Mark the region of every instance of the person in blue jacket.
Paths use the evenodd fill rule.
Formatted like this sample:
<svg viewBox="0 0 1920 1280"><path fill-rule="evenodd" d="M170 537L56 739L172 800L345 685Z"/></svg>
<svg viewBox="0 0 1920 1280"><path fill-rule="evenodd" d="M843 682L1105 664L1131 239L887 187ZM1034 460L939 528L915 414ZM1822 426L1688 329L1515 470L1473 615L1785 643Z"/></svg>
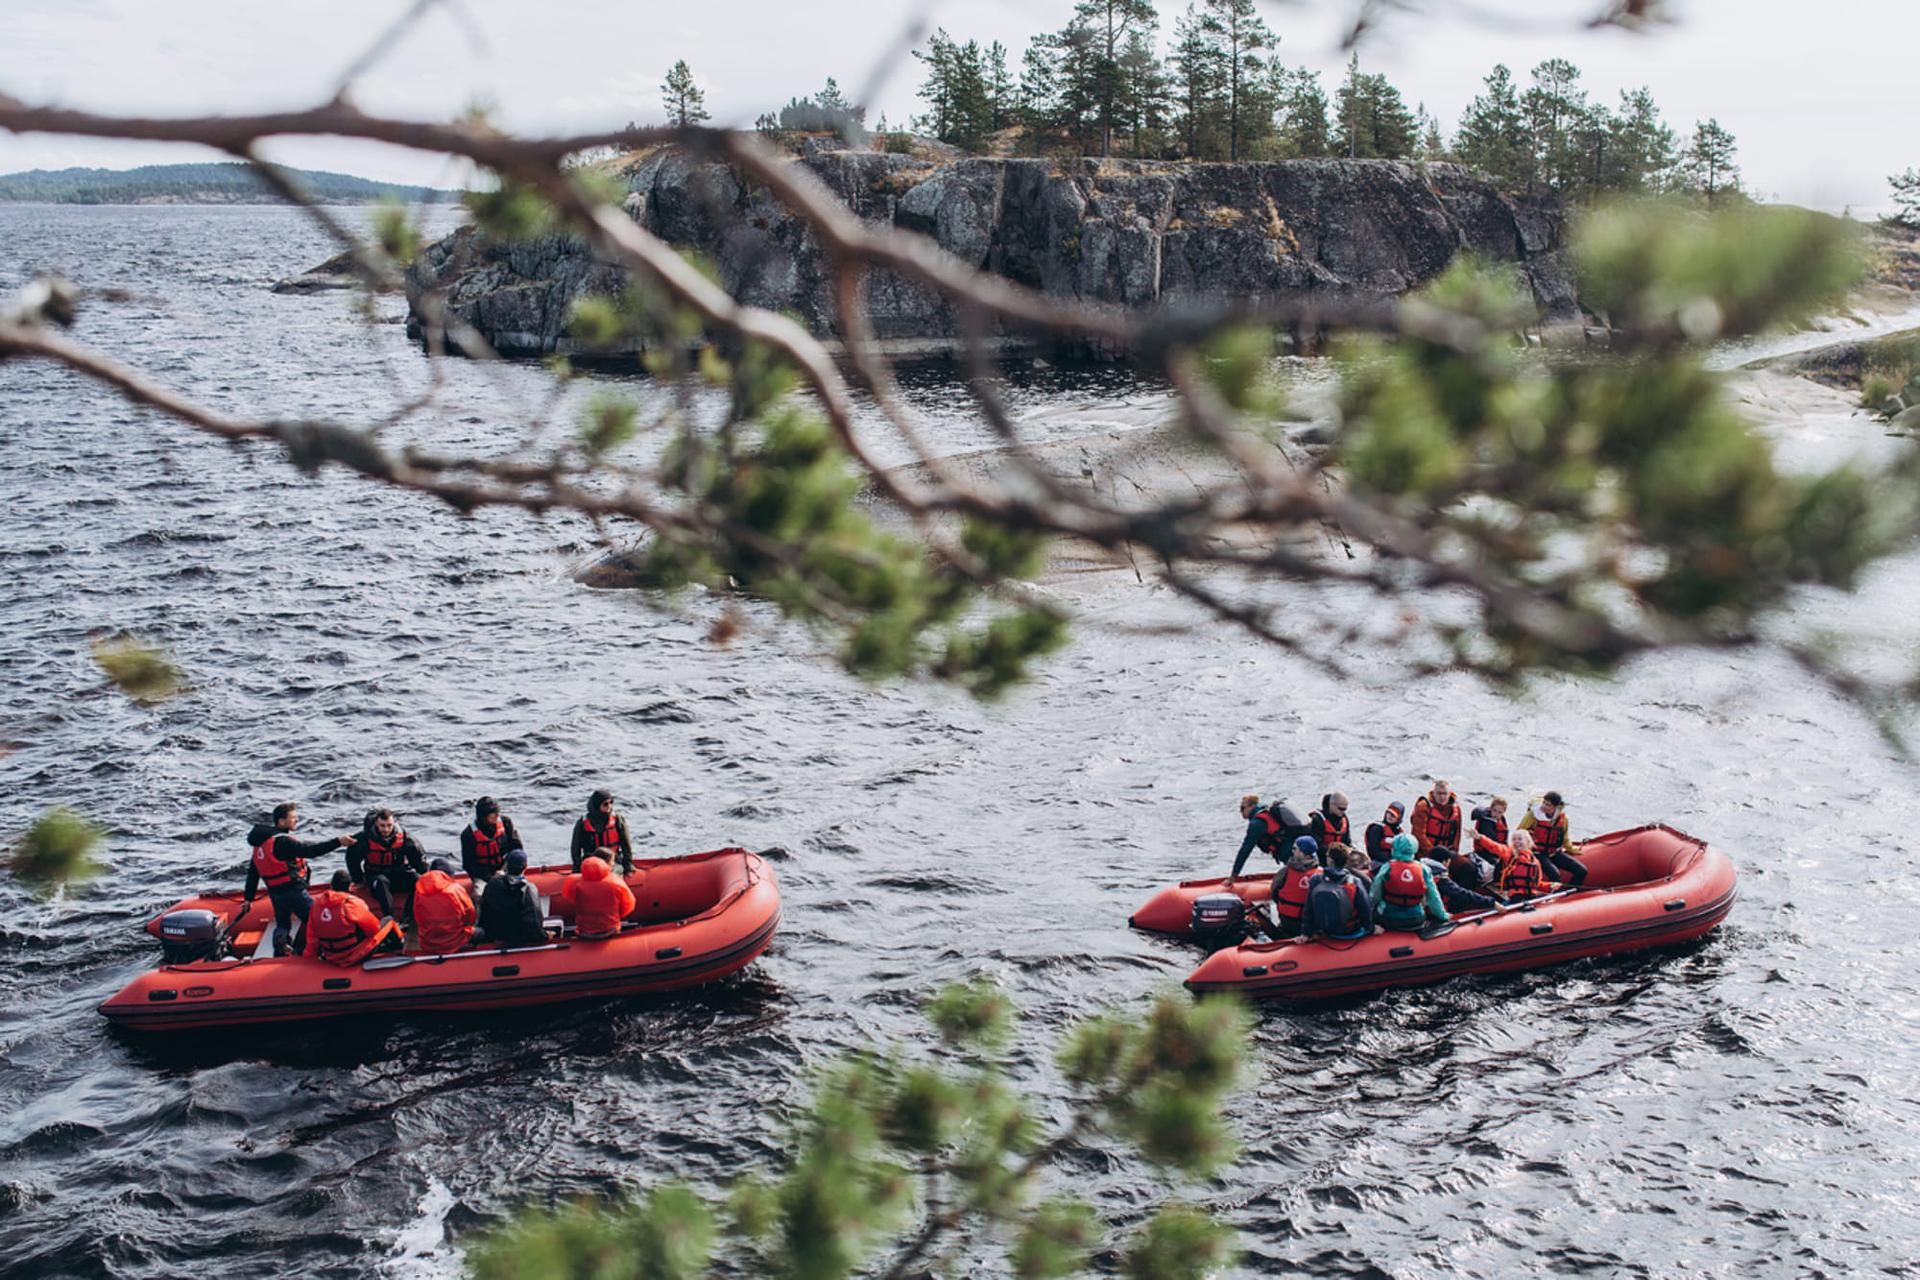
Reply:
<svg viewBox="0 0 1920 1280"><path fill-rule="evenodd" d="M1412 835L1403 833L1393 838L1389 862L1376 872L1371 889L1371 900L1378 922L1389 930L1417 931L1424 927L1429 916L1437 924L1448 923L1450 918L1432 874L1418 858L1418 844Z"/></svg>

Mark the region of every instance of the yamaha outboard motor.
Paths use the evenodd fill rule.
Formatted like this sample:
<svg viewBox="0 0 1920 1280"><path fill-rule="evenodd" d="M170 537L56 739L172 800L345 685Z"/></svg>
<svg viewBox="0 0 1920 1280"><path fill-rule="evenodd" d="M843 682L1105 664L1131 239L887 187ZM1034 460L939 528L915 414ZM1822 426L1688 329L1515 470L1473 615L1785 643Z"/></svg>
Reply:
<svg viewBox="0 0 1920 1280"><path fill-rule="evenodd" d="M1239 895L1231 893L1214 893L1199 896L1193 903L1190 928L1195 939L1213 947L1233 945L1242 940L1246 931L1247 904Z"/></svg>
<svg viewBox="0 0 1920 1280"><path fill-rule="evenodd" d="M224 949L228 925L213 911L202 909L184 909L167 913L160 921L160 936L163 949L163 963L178 964L219 958Z"/></svg>

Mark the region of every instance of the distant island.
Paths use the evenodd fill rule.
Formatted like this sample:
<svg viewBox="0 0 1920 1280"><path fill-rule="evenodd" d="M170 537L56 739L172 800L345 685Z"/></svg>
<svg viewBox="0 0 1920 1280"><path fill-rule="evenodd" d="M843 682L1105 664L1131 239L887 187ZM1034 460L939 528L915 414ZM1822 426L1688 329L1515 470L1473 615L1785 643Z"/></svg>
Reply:
<svg viewBox="0 0 1920 1280"><path fill-rule="evenodd" d="M155 165L120 170L85 168L28 171L0 176L0 202L76 204L273 204L285 202L248 165L237 162ZM452 200L461 193L433 188L390 184L332 172L289 170L318 201L331 204L362 204L393 198L408 203Z"/></svg>

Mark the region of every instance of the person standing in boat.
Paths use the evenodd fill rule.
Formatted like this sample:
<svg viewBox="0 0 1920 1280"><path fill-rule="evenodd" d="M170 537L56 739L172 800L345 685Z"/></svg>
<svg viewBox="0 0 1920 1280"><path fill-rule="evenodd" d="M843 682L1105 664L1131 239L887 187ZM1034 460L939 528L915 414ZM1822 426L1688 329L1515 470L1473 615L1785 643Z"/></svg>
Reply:
<svg viewBox="0 0 1920 1280"><path fill-rule="evenodd" d="M616 859L623 875L633 872L633 857L631 841L625 816L614 812L614 802L611 793L605 790L595 790L590 797L585 815L574 825L571 842L571 857L574 870L577 874L583 870L583 860L590 856Z"/></svg>
<svg viewBox="0 0 1920 1280"><path fill-rule="evenodd" d="M273 953L277 956L289 954L294 919L304 920L312 904L307 889L310 873L307 861L351 843L350 834L310 843L298 840L291 834L298 823L297 805L289 801L274 807L271 824L256 824L249 830L248 841L251 851L244 892L244 902L249 905L255 901L260 884L265 884L274 913Z"/></svg>
<svg viewBox="0 0 1920 1280"><path fill-rule="evenodd" d="M1425 926L1429 917L1437 924L1449 923L1450 918L1431 872L1419 858L1419 847L1414 835L1403 833L1393 839L1388 863L1376 872L1371 888L1371 900L1379 923L1388 930L1417 931Z"/></svg>
<svg viewBox="0 0 1920 1280"><path fill-rule="evenodd" d="M1277 801L1263 808L1257 794L1247 794L1240 799L1239 808L1241 816L1247 823L1245 834L1235 858L1229 880L1239 877L1252 851L1257 848L1271 856L1277 862L1283 861L1293 841L1309 829L1285 802Z"/></svg>
<svg viewBox="0 0 1920 1280"><path fill-rule="evenodd" d="M400 827L392 810L384 808L368 813L361 833L346 849L347 870L353 883L364 883L386 918L401 918L402 912L396 909L395 894L408 898L407 908L411 907L411 896L418 878L427 871L426 855L418 842Z"/></svg>
<svg viewBox="0 0 1920 1280"><path fill-rule="evenodd" d="M1475 808L1470 815L1473 822L1476 842L1483 838L1502 845L1508 843L1509 828L1507 820L1508 802L1504 796L1493 796L1487 805Z"/></svg>
<svg viewBox="0 0 1920 1280"><path fill-rule="evenodd" d="M1350 838L1350 822L1347 813L1350 801L1343 793L1335 792L1323 796L1321 807L1309 814L1307 834L1313 837L1322 851L1330 851L1335 844L1348 845Z"/></svg>
<svg viewBox="0 0 1920 1280"><path fill-rule="evenodd" d="M416 886L413 906L419 949L425 952L442 954L462 949L474 941L473 931L477 914L469 893L453 879L451 862L438 857Z"/></svg>
<svg viewBox="0 0 1920 1280"><path fill-rule="evenodd" d="M1549 790L1523 814L1518 829L1529 832L1543 870L1556 871L1568 883L1575 887L1583 885L1588 877L1588 867L1577 858L1578 847L1571 842L1565 803L1559 791Z"/></svg>
<svg viewBox="0 0 1920 1280"><path fill-rule="evenodd" d="M475 820L460 833L462 867L476 891L504 870L508 856L515 851L524 851L524 845L511 819L502 816L498 802L492 796L483 796L475 803Z"/></svg>
<svg viewBox="0 0 1920 1280"><path fill-rule="evenodd" d="M1401 833L1406 809L1402 802L1394 801L1387 805L1381 819L1368 825L1364 833L1365 851L1372 863L1383 864L1390 860L1390 848L1392 840Z"/></svg>
<svg viewBox="0 0 1920 1280"><path fill-rule="evenodd" d="M486 882L479 907L479 933L487 943L510 947L536 945L548 941L538 891L525 877L527 855L523 849L516 848L505 855L503 872Z"/></svg>
<svg viewBox="0 0 1920 1280"><path fill-rule="evenodd" d="M626 880L614 874L608 863L599 855L590 855L584 859L580 873L570 877L562 890L561 901L573 908L576 932L581 939L602 939L617 936L624 918L635 909L636 899Z"/></svg>
<svg viewBox="0 0 1920 1280"><path fill-rule="evenodd" d="M1428 793L1416 800L1411 821L1411 831L1421 856L1448 859L1459 850L1462 831L1461 808L1447 781L1437 778Z"/></svg>
<svg viewBox="0 0 1920 1280"><path fill-rule="evenodd" d="M380 948L396 949L402 944L401 928L393 919L377 920L367 906L351 892L352 880L349 871L342 869L334 872L330 888L313 894L302 937L302 950L336 966L352 968Z"/></svg>

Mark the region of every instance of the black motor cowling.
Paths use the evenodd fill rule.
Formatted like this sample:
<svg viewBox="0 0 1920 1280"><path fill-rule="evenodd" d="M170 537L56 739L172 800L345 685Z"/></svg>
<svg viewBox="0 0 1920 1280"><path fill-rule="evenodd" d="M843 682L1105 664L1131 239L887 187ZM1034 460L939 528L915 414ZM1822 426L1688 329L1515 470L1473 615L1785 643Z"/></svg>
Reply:
<svg viewBox="0 0 1920 1280"><path fill-rule="evenodd" d="M1192 935L1205 941L1238 940L1245 932L1247 904L1239 895L1231 893L1216 893L1199 896L1193 903L1190 925Z"/></svg>
<svg viewBox="0 0 1920 1280"><path fill-rule="evenodd" d="M167 913L159 922L164 963L178 964L219 958L226 944L227 924L213 911L202 909L185 909Z"/></svg>

